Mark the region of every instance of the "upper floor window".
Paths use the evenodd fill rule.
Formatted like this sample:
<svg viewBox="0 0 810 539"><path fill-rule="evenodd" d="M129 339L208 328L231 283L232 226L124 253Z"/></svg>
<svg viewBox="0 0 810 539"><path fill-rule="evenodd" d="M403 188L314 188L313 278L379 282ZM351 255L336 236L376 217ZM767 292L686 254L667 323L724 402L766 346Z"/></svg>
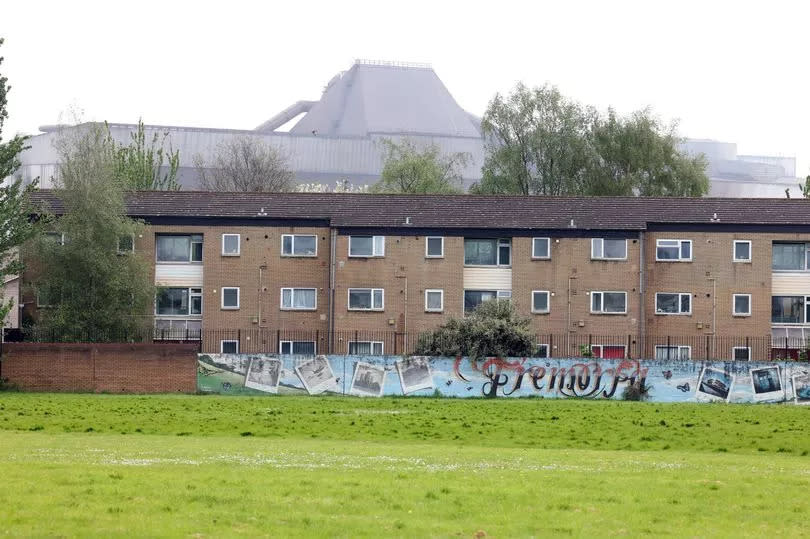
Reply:
<svg viewBox="0 0 810 539"><path fill-rule="evenodd" d="M656 314L691 314L691 294L687 293L655 293L656 309Z"/></svg>
<svg viewBox="0 0 810 539"><path fill-rule="evenodd" d="M427 289L425 292L425 312L443 312L443 289Z"/></svg>
<svg viewBox="0 0 810 539"><path fill-rule="evenodd" d="M384 308L384 289L358 288L350 288L348 291L348 310L375 310L382 311Z"/></svg>
<svg viewBox="0 0 810 539"><path fill-rule="evenodd" d="M772 247L772 270L784 270L803 271L808 269L807 260L807 244L803 243L774 243Z"/></svg>
<svg viewBox="0 0 810 539"><path fill-rule="evenodd" d="M733 243L733 262L751 262L752 258L751 240L735 240Z"/></svg>
<svg viewBox="0 0 810 539"><path fill-rule="evenodd" d="M550 313L549 299L549 295L550 295L548 291L532 291L532 313Z"/></svg>
<svg viewBox="0 0 810 539"><path fill-rule="evenodd" d="M656 241L656 261L692 261L692 240L685 240L660 239Z"/></svg>
<svg viewBox="0 0 810 539"><path fill-rule="evenodd" d="M591 297L591 312L597 314L625 314L627 310L627 292L622 292L595 291L590 293Z"/></svg>
<svg viewBox="0 0 810 539"><path fill-rule="evenodd" d="M134 252L134 235L122 235L124 236L119 236L117 248L117 254L130 254Z"/></svg>
<svg viewBox="0 0 810 539"><path fill-rule="evenodd" d="M221 308L227 310L236 310L240 308L240 287L222 287Z"/></svg>
<svg viewBox="0 0 810 539"><path fill-rule="evenodd" d="M316 298L317 296L315 288L281 288L281 308L285 310L316 310Z"/></svg>
<svg viewBox="0 0 810 539"><path fill-rule="evenodd" d="M627 259L627 243L626 239L618 239L592 238L591 255L591 259L604 260L623 260Z"/></svg>
<svg viewBox="0 0 810 539"><path fill-rule="evenodd" d="M203 235L158 235L156 238L156 258L158 262L202 262L202 257Z"/></svg>
<svg viewBox="0 0 810 539"><path fill-rule="evenodd" d="M532 243L532 259L550 259L550 238L533 238Z"/></svg>
<svg viewBox="0 0 810 539"><path fill-rule="evenodd" d="M426 258L440 258L444 257L443 247L444 243L444 237L426 237L426 252L425 254Z"/></svg>
<svg viewBox="0 0 810 539"><path fill-rule="evenodd" d="M465 258L465 265L504 266L511 266L511 239L471 239L465 238L464 242Z"/></svg>
<svg viewBox="0 0 810 539"><path fill-rule="evenodd" d="M284 234L282 237L282 248L281 252L282 256L311 257L317 256L317 237L314 235L302 235Z"/></svg>
<svg viewBox="0 0 810 539"><path fill-rule="evenodd" d="M163 288L159 290L156 299L155 315L176 316L202 315L202 288L182 288L174 287L172 288Z"/></svg>
<svg viewBox="0 0 810 539"><path fill-rule="evenodd" d="M464 313L469 313L486 301L495 299L502 300L511 300L511 290L464 290Z"/></svg>
<svg viewBox="0 0 810 539"><path fill-rule="evenodd" d="M733 316L751 316L751 294L733 294Z"/></svg>
<svg viewBox="0 0 810 539"><path fill-rule="evenodd" d="M222 234L222 256L240 256L240 234Z"/></svg>
<svg viewBox="0 0 810 539"><path fill-rule="evenodd" d="M385 253L385 236L349 236L349 257L383 257Z"/></svg>
<svg viewBox="0 0 810 539"><path fill-rule="evenodd" d="M807 311L810 311L810 306L806 307L806 296L772 296L772 323L792 323L799 324L806 323L807 319Z"/></svg>

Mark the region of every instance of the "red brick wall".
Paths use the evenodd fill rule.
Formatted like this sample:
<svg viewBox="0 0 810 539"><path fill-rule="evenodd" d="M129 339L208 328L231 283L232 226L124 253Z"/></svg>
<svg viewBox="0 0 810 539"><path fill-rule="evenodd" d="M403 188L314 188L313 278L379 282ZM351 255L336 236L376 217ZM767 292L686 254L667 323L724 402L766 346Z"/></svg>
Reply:
<svg viewBox="0 0 810 539"><path fill-rule="evenodd" d="M198 344L150 344L136 343L132 344L44 343L4 343L2 365L2 377L24 390L37 391L85 391L119 393L164 393L175 392L192 393L196 391Z"/></svg>

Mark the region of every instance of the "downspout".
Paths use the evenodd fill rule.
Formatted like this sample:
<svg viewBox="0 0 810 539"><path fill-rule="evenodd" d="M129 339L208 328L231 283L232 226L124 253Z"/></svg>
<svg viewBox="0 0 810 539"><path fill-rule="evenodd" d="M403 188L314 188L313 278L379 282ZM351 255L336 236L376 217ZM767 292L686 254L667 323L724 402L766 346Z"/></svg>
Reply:
<svg viewBox="0 0 810 539"><path fill-rule="evenodd" d="M639 330L638 338L639 344L639 359L643 359L647 352L646 345L646 305L645 301L646 291L646 274L645 243L645 235L643 230L641 230L638 237L639 245Z"/></svg>
<svg viewBox="0 0 810 539"><path fill-rule="evenodd" d="M337 231L334 227L330 227L330 245L329 266L330 270L328 296L329 300L328 329L329 334L328 339L328 350L330 354L334 352L334 331L335 326L334 322L335 304L335 291L336 269L336 245Z"/></svg>

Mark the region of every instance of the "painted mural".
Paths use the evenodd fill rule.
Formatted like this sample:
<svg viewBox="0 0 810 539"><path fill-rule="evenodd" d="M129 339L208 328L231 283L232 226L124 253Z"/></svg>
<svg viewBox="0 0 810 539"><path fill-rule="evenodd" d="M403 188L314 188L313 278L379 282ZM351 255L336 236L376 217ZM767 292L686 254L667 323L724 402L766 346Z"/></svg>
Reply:
<svg viewBox="0 0 810 539"><path fill-rule="evenodd" d="M642 384L648 388L649 400L657 402L789 402L797 404L810 404L810 362L717 362L650 360L492 358L476 361L465 358L319 355L314 357L260 354L200 354L198 361L198 390L204 393L239 394L339 394L363 397L402 396L579 398L590 399L624 399L627 386Z"/></svg>

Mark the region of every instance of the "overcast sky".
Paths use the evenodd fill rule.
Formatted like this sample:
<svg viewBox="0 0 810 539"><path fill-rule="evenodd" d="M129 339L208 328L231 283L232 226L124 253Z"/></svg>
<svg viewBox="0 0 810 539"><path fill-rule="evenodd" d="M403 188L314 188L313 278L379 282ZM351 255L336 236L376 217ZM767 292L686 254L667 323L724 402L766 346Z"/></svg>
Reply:
<svg viewBox="0 0 810 539"><path fill-rule="evenodd" d="M5 133L36 133L38 126L72 118L76 110L83 111L83 119L157 124L251 129L298 99L317 99L325 83L338 72L349 68L355 58L430 62L461 107L480 115L495 92L508 92L519 80L533 86L551 82L567 95L601 108L611 105L624 112L650 105L664 119L679 119L682 135L736 142L740 153L797 156L799 176L810 175L810 2L685 1L671 2L569 1L425 2L307 2L174 1L72 2L21 1L4 3L0 10L0 35L7 39L0 52L6 59L1 69L13 87Z"/></svg>

